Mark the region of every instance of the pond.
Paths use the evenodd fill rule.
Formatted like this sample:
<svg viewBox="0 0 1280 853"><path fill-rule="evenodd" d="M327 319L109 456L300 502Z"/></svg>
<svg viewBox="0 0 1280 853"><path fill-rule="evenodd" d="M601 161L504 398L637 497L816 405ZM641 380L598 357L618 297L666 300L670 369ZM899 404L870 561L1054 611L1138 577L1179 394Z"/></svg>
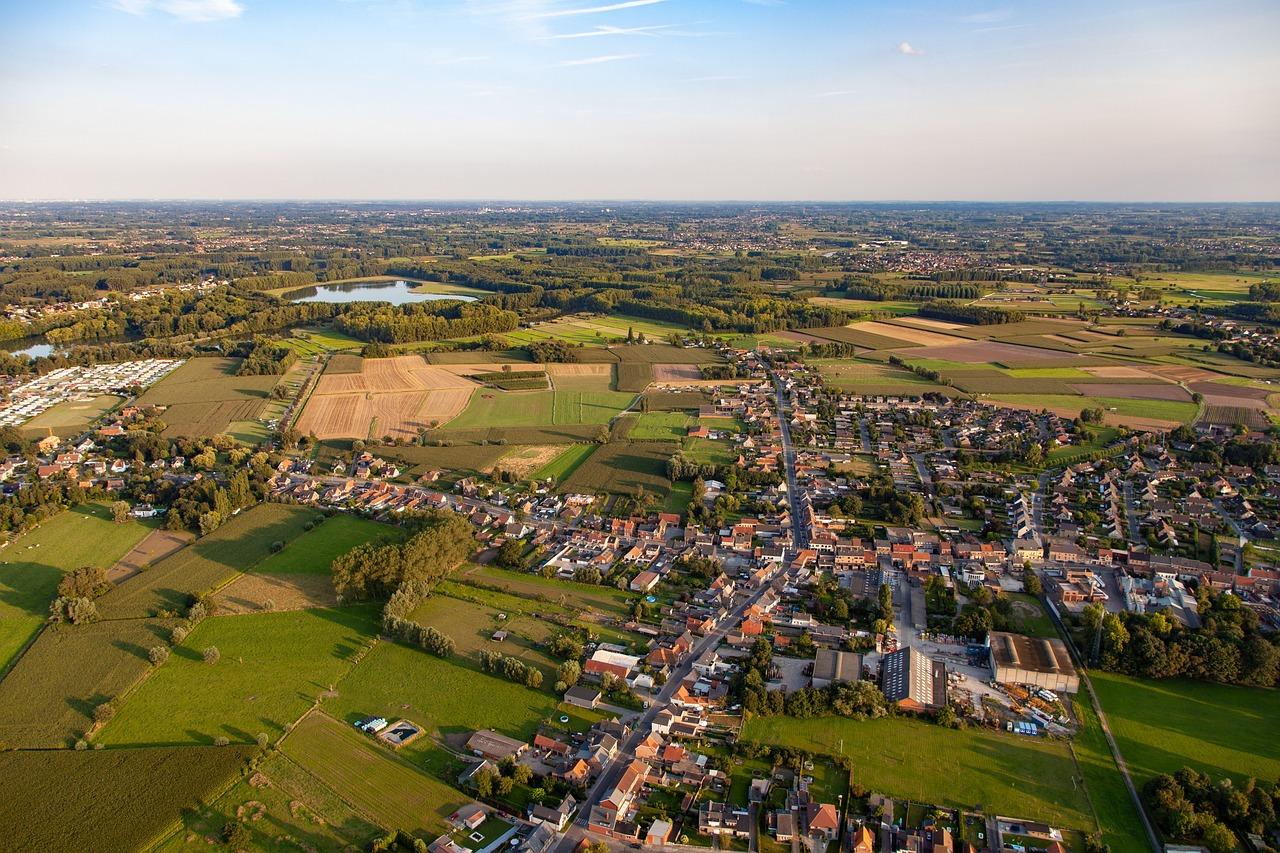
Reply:
<svg viewBox="0 0 1280 853"><path fill-rule="evenodd" d="M8 352L14 356L27 356L31 358L44 357L52 355L57 348L49 343L33 342L29 340L10 342Z"/></svg>
<svg viewBox="0 0 1280 853"><path fill-rule="evenodd" d="M293 302L349 303L360 302L386 302L397 305L421 302L447 300L474 301L475 297L454 294L415 292L417 284L401 280L336 284L320 284L284 293L283 298Z"/></svg>

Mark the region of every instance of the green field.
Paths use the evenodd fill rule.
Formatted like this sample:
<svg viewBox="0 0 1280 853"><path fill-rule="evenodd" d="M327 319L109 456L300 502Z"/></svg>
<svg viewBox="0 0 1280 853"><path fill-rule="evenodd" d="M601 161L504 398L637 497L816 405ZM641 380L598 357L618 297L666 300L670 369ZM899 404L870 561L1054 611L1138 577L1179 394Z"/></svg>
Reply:
<svg viewBox="0 0 1280 853"><path fill-rule="evenodd" d="M693 419L683 412L644 412L629 433L629 438L636 440L655 440L678 441L684 438Z"/></svg>
<svg viewBox="0 0 1280 853"><path fill-rule="evenodd" d="M350 515L335 515L287 544L285 548L252 567L256 573L285 573L300 572L328 574L334 559L350 550L357 545L382 539L399 539L403 533L399 528Z"/></svg>
<svg viewBox="0 0 1280 853"><path fill-rule="evenodd" d="M1196 403L1179 401L1043 394L993 394L983 398L990 402L1004 402L1033 407L1037 410L1044 408L1055 410L1076 410L1092 407L1102 407L1107 414L1123 418L1146 418L1187 423L1194 419L1198 411Z"/></svg>
<svg viewBox="0 0 1280 853"><path fill-rule="evenodd" d="M234 777L253 750L235 747L219 748L126 749L95 751L7 751L0 754L0 835L7 850L116 851L147 849L179 825L183 810L216 793Z"/></svg>
<svg viewBox="0 0 1280 853"><path fill-rule="evenodd" d="M665 501L663 511L670 513L676 513L682 516L687 512L688 504L692 499L692 483L688 481L678 481L673 483L670 491Z"/></svg>
<svg viewBox="0 0 1280 853"><path fill-rule="evenodd" d="M534 479L541 480L552 478L558 483L571 474L587 459L594 453L598 446L594 444L576 444L570 446L553 460L534 473Z"/></svg>
<svg viewBox="0 0 1280 853"><path fill-rule="evenodd" d="M605 425L636 398L633 393L610 391L564 391L558 390L511 392L483 390L473 394L466 409L442 428L447 431L497 427L512 427L550 425Z"/></svg>
<svg viewBox="0 0 1280 853"><path fill-rule="evenodd" d="M629 603L635 596L631 593L612 586L584 584L552 578L544 578L534 573L510 571L491 565L473 564L461 570L457 576L458 581L464 583L470 581L487 586L494 586L510 594L527 599L543 599L549 602L562 602L577 610L593 610L616 616L622 616L627 612Z"/></svg>
<svg viewBox="0 0 1280 853"><path fill-rule="evenodd" d="M280 378L276 376L236 376L241 360L237 358L193 358L162 379L144 393L137 401L142 406L156 405L167 407L161 417L166 424L165 436L206 437L225 432L231 423L256 420L272 389Z"/></svg>
<svg viewBox="0 0 1280 853"><path fill-rule="evenodd" d="M667 463L679 446L670 442L641 442L619 441L603 445L560 484L560 491L591 494L602 492L631 495L639 488L664 499L671 485L667 477Z"/></svg>
<svg viewBox="0 0 1280 853"><path fill-rule="evenodd" d="M30 436L44 436L51 432L65 438L78 435L105 413L113 409L124 401L123 397L108 395L95 397L88 401L71 400L60 403L43 412L22 425L23 433Z"/></svg>
<svg viewBox="0 0 1280 853"><path fill-rule="evenodd" d="M1228 775L1239 784L1249 777L1272 780L1280 778L1280 740L1276 736L1276 721L1280 719L1280 690L1268 690L1190 681L1143 681L1097 670L1091 675L1102 709L1138 787L1154 775L1173 772L1187 764L1217 779Z"/></svg>
<svg viewBox="0 0 1280 853"><path fill-rule="evenodd" d="M738 454L733 445L725 441L696 437L685 438L682 444L682 452L685 457L701 464L724 465L730 464L736 459Z"/></svg>
<svg viewBox="0 0 1280 853"><path fill-rule="evenodd" d="M495 651L521 660L543 672L545 686L554 685L557 662L538 647L554 633L555 625L549 621L491 606L438 593L424 601L412 614L413 621L436 628L455 640L457 656L479 666L479 650ZM498 630L506 631L509 635L502 641L494 641L491 636Z"/></svg>
<svg viewBox="0 0 1280 853"><path fill-rule="evenodd" d="M275 542L289 542L303 533L303 526L318 515L314 510L282 504L264 503L245 510L207 536L156 564L147 571L108 593L99 600L99 608L105 618L138 618L155 615L162 610L178 612L186 609L191 594L215 588L266 558Z"/></svg>
<svg viewBox="0 0 1280 853"><path fill-rule="evenodd" d="M444 470L467 471L479 473L488 471L494 464L511 450L510 446L496 445L410 446L378 446L377 451L379 457L399 461L413 467L414 474L431 470Z"/></svg>
<svg viewBox="0 0 1280 853"><path fill-rule="evenodd" d="M953 730L910 718L892 717L861 721L844 718L774 718L754 718L743 731L746 739L807 750L816 754L836 754L843 743L843 753L852 760L855 780L866 787L892 796L952 808L973 808L980 803L985 811L1048 822L1061 827L1093 830L1095 823L1085 795L1072 781L1079 775L1066 743L1015 736L983 729Z"/></svg>
<svg viewBox="0 0 1280 853"><path fill-rule="evenodd" d="M284 338L283 342L304 357L312 355L345 350L360 350L366 343L330 328L301 328L293 330L289 337Z"/></svg>
<svg viewBox="0 0 1280 853"><path fill-rule="evenodd" d="M870 396L919 395L927 391L941 391L944 387L903 368L885 364L848 360L813 359L810 363L817 368L828 384L843 392Z"/></svg>
<svg viewBox="0 0 1280 853"><path fill-rule="evenodd" d="M1140 814L1135 806L1109 748L1091 704L1085 696L1074 702L1075 715L1081 726L1071 744L1085 782L1086 790L1098 819L1104 843L1110 845L1113 853L1149 853L1150 849Z"/></svg>
<svg viewBox="0 0 1280 853"><path fill-rule="evenodd" d="M446 830L448 815L471 799L419 771L349 725L319 713L311 713L284 740L282 750L287 757L358 810L380 825L406 831L430 838Z"/></svg>
<svg viewBox="0 0 1280 853"><path fill-rule="evenodd" d="M46 520L37 528L19 537L0 552L0 672L4 669L18 652L28 643L48 617L50 603L56 596L57 585L63 574L84 565L97 565L107 569L122 557L155 526L133 520L119 525L112 522L109 507L101 504L79 504Z"/></svg>
<svg viewBox="0 0 1280 853"><path fill-rule="evenodd" d="M321 693L339 680L377 630L378 608L373 603L353 607L212 617L199 624L163 665L130 694L112 722L101 733L99 740L110 745L138 745L210 743L220 735L237 742L252 742L260 731L274 739L311 706ZM210 665L202 659L202 650L212 645L220 650L219 662Z"/></svg>

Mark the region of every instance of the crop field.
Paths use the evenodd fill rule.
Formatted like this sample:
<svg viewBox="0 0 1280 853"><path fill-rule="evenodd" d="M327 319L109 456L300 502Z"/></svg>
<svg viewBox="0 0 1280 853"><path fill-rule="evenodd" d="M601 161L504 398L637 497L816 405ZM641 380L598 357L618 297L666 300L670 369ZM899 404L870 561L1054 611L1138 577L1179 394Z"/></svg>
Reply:
<svg viewBox="0 0 1280 853"><path fill-rule="evenodd" d="M918 395L928 391L942 391L944 387L912 372L898 367L861 361L815 359L810 362L817 367L826 381L841 391L872 396L883 395Z"/></svg>
<svg viewBox="0 0 1280 853"><path fill-rule="evenodd" d="M708 390L687 388L679 391L652 391L646 392L644 402L644 411L652 411L696 410L702 406L711 402L713 396Z"/></svg>
<svg viewBox="0 0 1280 853"><path fill-rule="evenodd" d="M115 408L123 402L124 398L112 395L96 396L89 400L71 400L60 403L33 418L22 425L23 434L30 436L43 436L51 432L64 438L77 436L105 413Z"/></svg>
<svg viewBox="0 0 1280 853"><path fill-rule="evenodd" d="M304 718L283 742L282 750L285 756L377 824L406 831L430 838L448 829L447 817L471 799L421 772L373 742L372 738L357 731L349 724L335 720L317 711Z"/></svg>
<svg viewBox="0 0 1280 853"><path fill-rule="evenodd" d="M537 426L503 426L487 428L478 427L453 430L448 429L431 431L427 437L430 442L443 441L447 450L449 446L467 446L492 444L503 445L571 444L596 441L602 425L557 425L545 424Z"/></svg>
<svg viewBox="0 0 1280 853"><path fill-rule="evenodd" d="M989 812L1049 822L1054 825L1092 831L1095 823L1088 801L1075 781L1080 775L1066 743L1017 736L981 729L952 730L909 718L894 717L866 720L827 717L810 719L776 718L751 720L743 731L745 739L807 750L816 754L835 755L842 749L852 761L860 784L891 796L953 808L973 808L978 802Z"/></svg>
<svg viewBox="0 0 1280 853"><path fill-rule="evenodd" d="M462 570L457 577L457 582L494 586L513 596L537 601L562 602L572 610L622 616L628 612L628 604L635 597L631 593L608 586L584 584L552 578L545 578L532 573L511 571L492 565L473 564Z"/></svg>
<svg viewBox="0 0 1280 853"><path fill-rule="evenodd" d="M556 482L560 482L571 474L586 460L594 453L598 446L594 444L576 444L560 450L558 455L533 473L534 479L543 480L554 478Z"/></svg>
<svg viewBox="0 0 1280 853"><path fill-rule="evenodd" d="M381 642L337 685L338 696L324 703L328 711L347 724L368 713L408 718L443 736L488 727L511 736L531 739L540 721L551 717L559 701L548 689L534 690L501 677L484 673L459 658L444 660L419 649L392 642ZM418 751L413 743L404 749L410 756Z"/></svg>
<svg viewBox="0 0 1280 853"><path fill-rule="evenodd" d="M24 748L68 747L91 726L93 708L99 703L116 696L136 683L149 670L148 648L167 642L173 624L172 620L132 619L109 619L82 626L61 626L43 631L0 683L0 738L6 745Z"/></svg>
<svg viewBox="0 0 1280 853"><path fill-rule="evenodd" d="M699 365L689 364L655 364L653 367L654 381L661 383L677 384L685 382L699 382L704 380Z"/></svg>
<svg viewBox="0 0 1280 853"><path fill-rule="evenodd" d="M272 574L254 572L240 575L217 591L211 598L210 612L214 615L221 615L336 607L340 604L329 575L304 572L291 572Z"/></svg>
<svg viewBox="0 0 1280 853"><path fill-rule="evenodd" d="M521 364L532 365L528 351L522 348L497 351L483 350L450 350L430 351L423 353L423 357L432 365L482 364L489 365L499 364ZM543 365L533 365L541 370Z"/></svg>
<svg viewBox="0 0 1280 853"><path fill-rule="evenodd" d="M805 342L831 342L851 344L875 350L894 349L914 346L903 337L885 335L853 327L831 327L811 328L800 331L779 333L784 337Z"/></svg>
<svg viewBox="0 0 1280 853"><path fill-rule="evenodd" d="M236 358L193 358L165 377L145 392L137 401L142 406L154 405L167 407L161 418L166 424L165 436L205 437L225 432L232 422L256 420L279 376L236 376L241 360Z"/></svg>
<svg viewBox="0 0 1280 853"><path fill-rule="evenodd" d="M472 429L488 426L507 427L550 425L605 425L636 399L633 393L610 391L557 391L525 392L506 392L485 390L475 393L465 411L446 425L446 431Z"/></svg>
<svg viewBox="0 0 1280 853"><path fill-rule="evenodd" d="M355 354L336 354L329 359L325 366L324 375L350 375L362 373L364 360L362 356Z"/></svg>
<svg viewBox="0 0 1280 853"><path fill-rule="evenodd" d="M616 365L616 390L636 393L644 391L653 380L654 376L654 367L646 362L621 362Z"/></svg>
<svg viewBox="0 0 1280 853"><path fill-rule="evenodd" d="M252 567L255 573L293 573L297 572L329 574L333 560L358 545L382 539L401 539L403 534L399 528L354 516L340 514L326 519L311 530L292 540L281 550Z"/></svg>
<svg viewBox="0 0 1280 853"><path fill-rule="evenodd" d="M249 849L260 850L297 843L301 839L314 853L337 853L366 847L371 839L384 833L378 826L362 816L333 792L281 753L274 753L257 766L252 780L242 778L233 783L214 803L185 810L182 816L182 826L154 849L159 853L179 853L190 850L208 850L210 837L218 837L227 823L238 818L249 833Z"/></svg>
<svg viewBox="0 0 1280 853"><path fill-rule="evenodd" d="M593 494L599 492L630 495L640 488L664 498L671 486L666 473L666 464L679 447L674 442L611 442L602 446L559 485L559 491Z"/></svg>
<svg viewBox="0 0 1280 853"><path fill-rule="evenodd" d="M363 359L359 373L336 373L328 369L318 382L297 423L298 430L323 438L359 438L394 436L416 436L420 430L434 427L455 417L465 409L477 384L452 370L427 364L420 355L408 355L382 359Z"/></svg>
<svg viewBox="0 0 1280 853"><path fill-rule="evenodd" d="M109 508L101 504L80 504L49 518L35 529L19 537L0 552L0 672L4 669L18 652L34 637L48 617L49 605L56 596L57 585L63 574L83 565L97 565L108 568L148 535L153 527L133 520L119 526L112 521Z"/></svg>
<svg viewBox="0 0 1280 853"><path fill-rule="evenodd" d="M1275 721L1280 719L1280 691L1178 680L1144 681L1106 672L1092 671L1091 680L1120 750L1139 788L1151 776L1173 772L1187 764L1217 779L1229 775L1238 785L1250 777L1272 780L1280 777L1280 741L1275 736Z"/></svg>
<svg viewBox="0 0 1280 853"><path fill-rule="evenodd" d="M1271 423L1264 410L1256 407L1243 406L1206 405L1203 418L1207 423L1228 425L1243 424L1254 429L1266 429Z"/></svg>
<svg viewBox="0 0 1280 853"><path fill-rule="evenodd" d="M109 745L152 745L210 743L220 735L237 742L252 742L260 731L274 739L309 708L329 685L334 684L349 668L363 646L377 633L379 608L374 603L351 607L210 617L201 622L154 673L128 696L114 719L101 732L99 740ZM221 657L214 665L204 662L201 651L210 646L218 648Z"/></svg>
<svg viewBox="0 0 1280 853"><path fill-rule="evenodd" d="M378 456L399 461L412 466L415 474L430 470L452 470L482 473L490 471L498 460L509 452L510 448L498 445L426 446L380 446L377 450Z"/></svg>
<svg viewBox="0 0 1280 853"><path fill-rule="evenodd" d="M161 610L178 611L186 608L190 594L216 587L266 558L274 542L289 542L303 533L303 525L316 517L315 511L282 504L261 504L242 512L209 535L156 564L145 572L109 592L97 601L104 619L142 618L154 615Z"/></svg>
<svg viewBox="0 0 1280 853"><path fill-rule="evenodd" d="M1166 400L1139 400L1111 397L1048 395L997 394L989 396L988 400L1033 410L1048 409L1062 416L1076 417L1083 407L1100 407L1104 409L1106 423L1116 425L1128 425L1140 428L1156 428L1190 422L1197 415L1197 407L1195 403Z"/></svg>
<svg viewBox="0 0 1280 853"><path fill-rule="evenodd" d="M229 747L219 748L126 749L95 751L7 751L0 754L0 836L9 850L144 850L180 825L183 810L214 794L236 775L253 750Z"/></svg>
<svg viewBox="0 0 1280 853"><path fill-rule="evenodd" d="M647 412L642 413L628 435L630 439L637 440L655 440L678 441L684 438L693 419L683 412Z"/></svg>
<svg viewBox="0 0 1280 853"><path fill-rule="evenodd" d="M546 366L546 372L550 376L553 387L559 391L611 391L614 387L614 372L617 365L607 364L567 364L550 364Z"/></svg>
<svg viewBox="0 0 1280 853"><path fill-rule="evenodd" d="M293 330L289 337L283 339L284 343L304 357L326 353L347 350L360 350L366 343L330 328L301 328Z"/></svg>
<svg viewBox="0 0 1280 853"><path fill-rule="evenodd" d="M651 338L662 338L674 331L687 331L685 326L631 317L578 314L537 323L514 332L503 333L503 337L514 343L524 344L544 340L560 340L574 344L602 345L626 340L628 329Z"/></svg>
<svg viewBox="0 0 1280 853"><path fill-rule="evenodd" d="M622 363L631 362L654 364L708 364L723 363L724 359L713 350L702 348L686 348L665 344L647 344L643 345L627 345L614 347L610 350Z"/></svg>
<svg viewBox="0 0 1280 853"><path fill-rule="evenodd" d="M194 539L194 535L187 531L174 531L163 529L154 529L148 533L128 552L107 569L107 578L117 585L144 570L152 564L169 556L191 543Z"/></svg>

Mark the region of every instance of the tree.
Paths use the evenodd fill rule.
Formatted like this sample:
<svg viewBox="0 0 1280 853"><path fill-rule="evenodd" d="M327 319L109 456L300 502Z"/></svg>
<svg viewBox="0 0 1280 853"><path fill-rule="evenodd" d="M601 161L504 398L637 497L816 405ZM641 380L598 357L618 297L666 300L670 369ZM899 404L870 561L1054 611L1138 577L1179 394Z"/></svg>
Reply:
<svg viewBox="0 0 1280 853"><path fill-rule="evenodd" d="M251 840L251 833L241 821L235 820L225 824L221 833L222 840L225 845L234 849L247 847Z"/></svg>
<svg viewBox="0 0 1280 853"><path fill-rule="evenodd" d="M108 580L105 570L96 566L82 566L63 576L58 582L58 595L69 598L97 598L109 591L114 585Z"/></svg>
<svg viewBox="0 0 1280 853"><path fill-rule="evenodd" d="M168 646L162 645L157 645L152 647L148 651L148 659L154 665L161 665L170 657L170 650Z"/></svg>
<svg viewBox="0 0 1280 853"><path fill-rule="evenodd" d="M557 677L559 681L564 682L566 686L570 687L576 684L581 676L581 667L577 660L569 660L561 664L557 672Z"/></svg>
<svg viewBox="0 0 1280 853"><path fill-rule="evenodd" d="M108 722L114 717L116 709L112 702L109 700L100 703L94 707L93 714L94 723L102 725Z"/></svg>
<svg viewBox="0 0 1280 853"><path fill-rule="evenodd" d="M1043 591L1042 583L1035 571L1029 567L1024 569L1023 578L1025 592L1029 594L1039 596Z"/></svg>
<svg viewBox="0 0 1280 853"><path fill-rule="evenodd" d="M129 520L130 507L128 503L122 500L117 500L112 503L110 507L113 521L117 524L123 524Z"/></svg>
<svg viewBox="0 0 1280 853"><path fill-rule="evenodd" d="M220 652L216 646L209 646L204 649L202 653L203 660L207 663L212 664L217 663L220 658Z"/></svg>

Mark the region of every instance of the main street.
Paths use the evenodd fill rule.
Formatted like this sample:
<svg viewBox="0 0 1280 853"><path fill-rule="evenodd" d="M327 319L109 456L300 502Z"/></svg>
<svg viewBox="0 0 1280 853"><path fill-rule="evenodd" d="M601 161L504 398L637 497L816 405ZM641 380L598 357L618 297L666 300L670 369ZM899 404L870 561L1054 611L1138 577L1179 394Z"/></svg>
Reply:
<svg viewBox="0 0 1280 853"><path fill-rule="evenodd" d="M772 374L776 395L776 412L783 448L783 455L788 493L791 510L796 550L807 548L809 541L809 517L807 509L807 498L802 497L797 481L794 450L790 433L789 423L784 411L787 399L781 381L776 374Z"/></svg>

